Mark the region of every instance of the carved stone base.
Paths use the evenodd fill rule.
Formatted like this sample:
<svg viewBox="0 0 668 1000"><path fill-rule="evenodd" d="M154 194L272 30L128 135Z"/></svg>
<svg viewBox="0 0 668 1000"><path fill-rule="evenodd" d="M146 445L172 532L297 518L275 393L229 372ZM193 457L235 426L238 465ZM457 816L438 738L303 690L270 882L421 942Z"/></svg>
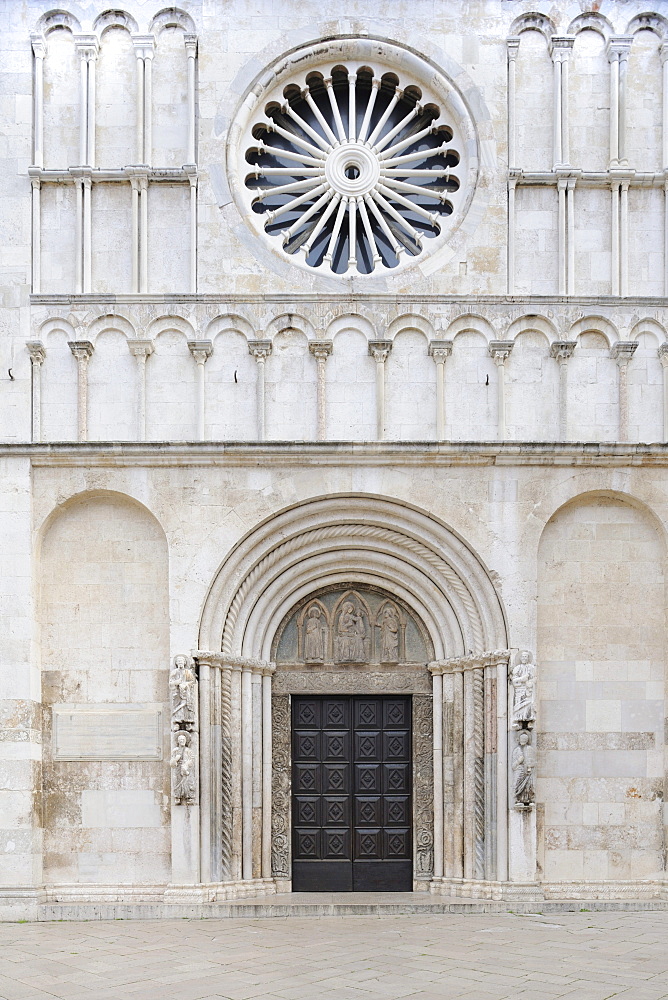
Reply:
<svg viewBox="0 0 668 1000"><path fill-rule="evenodd" d="M481 880L434 878L429 885L431 894L467 899L506 900L520 900L537 901L544 898L542 888L539 883L516 883Z"/></svg>
<svg viewBox="0 0 668 1000"><path fill-rule="evenodd" d="M544 900L664 900L668 899L668 883L664 880L592 881L536 882L503 882L459 879L435 878L428 884L432 895L471 899L512 901L517 900L537 901Z"/></svg>

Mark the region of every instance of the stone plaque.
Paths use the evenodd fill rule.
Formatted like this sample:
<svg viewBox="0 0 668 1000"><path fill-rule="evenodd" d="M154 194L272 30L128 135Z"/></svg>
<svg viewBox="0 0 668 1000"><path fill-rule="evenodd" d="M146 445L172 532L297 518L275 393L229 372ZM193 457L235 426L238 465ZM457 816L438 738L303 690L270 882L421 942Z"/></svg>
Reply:
<svg viewBox="0 0 668 1000"><path fill-rule="evenodd" d="M53 760L158 760L162 758L162 711L157 707L114 705L61 705L53 707Z"/></svg>

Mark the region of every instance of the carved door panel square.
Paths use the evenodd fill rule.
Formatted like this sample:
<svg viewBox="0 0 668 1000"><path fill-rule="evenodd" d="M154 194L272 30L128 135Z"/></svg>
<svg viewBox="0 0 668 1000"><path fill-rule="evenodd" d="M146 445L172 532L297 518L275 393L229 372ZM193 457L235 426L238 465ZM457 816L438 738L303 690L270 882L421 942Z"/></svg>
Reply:
<svg viewBox="0 0 668 1000"><path fill-rule="evenodd" d="M293 790L295 794L314 792L319 791L320 773L320 764L295 763L294 768L294 786Z"/></svg>
<svg viewBox="0 0 668 1000"><path fill-rule="evenodd" d="M410 756L410 742L409 733L405 731L387 732L383 732L383 757L385 761L407 761Z"/></svg>
<svg viewBox="0 0 668 1000"><path fill-rule="evenodd" d="M381 784L382 773L380 764L355 764L355 785L354 789L355 793L379 793L382 791Z"/></svg>
<svg viewBox="0 0 668 1000"><path fill-rule="evenodd" d="M404 826L410 824L410 798L407 796L393 796L387 795L383 797L384 813L382 822L385 827L396 826Z"/></svg>
<svg viewBox="0 0 668 1000"><path fill-rule="evenodd" d="M350 829L349 828L324 828L322 834L323 858L334 860L350 860Z"/></svg>
<svg viewBox="0 0 668 1000"><path fill-rule="evenodd" d="M324 794L333 793L350 793L349 780L349 764L336 764L326 763L322 765L323 773L323 780L322 791Z"/></svg>
<svg viewBox="0 0 668 1000"><path fill-rule="evenodd" d="M293 891L406 890L412 886L411 727L410 698L395 696L328 696L293 698Z"/></svg>
<svg viewBox="0 0 668 1000"><path fill-rule="evenodd" d="M295 828L294 834L294 849L295 857L299 859L316 859L320 856L321 850L321 831L318 829L307 829Z"/></svg>
<svg viewBox="0 0 668 1000"><path fill-rule="evenodd" d="M356 730L365 729L380 729L382 726L382 698L356 698L355 703L354 726Z"/></svg>
<svg viewBox="0 0 668 1000"><path fill-rule="evenodd" d="M350 758L350 734L346 731L334 731L324 730L322 734L322 759L327 761L332 760L339 760L348 761Z"/></svg>
<svg viewBox="0 0 668 1000"><path fill-rule="evenodd" d="M320 699L315 698L313 699L301 699L295 704L293 728L298 728L311 729L319 729L321 724L321 703Z"/></svg>
<svg viewBox="0 0 668 1000"><path fill-rule="evenodd" d="M382 832L379 828L373 829L374 828L367 829L355 829L355 858L362 860L378 860L382 859Z"/></svg>
<svg viewBox="0 0 668 1000"><path fill-rule="evenodd" d="M383 725L384 729L401 728L406 729L410 728L411 723L410 714L411 707L410 702L403 698L390 698L384 699L383 707Z"/></svg>
<svg viewBox="0 0 668 1000"><path fill-rule="evenodd" d="M364 731L355 733L355 757L356 761L379 761L382 759L381 752L381 733L377 731Z"/></svg>
<svg viewBox="0 0 668 1000"><path fill-rule="evenodd" d="M322 718L322 725L324 729L332 728L337 729L347 729L350 725L350 698L327 698L323 699Z"/></svg>
<svg viewBox="0 0 668 1000"><path fill-rule="evenodd" d="M381 826L383 822L382 813L382 801L380 796L367 796L355 795L355 824L357 827L368 826L372 827L377 826Z"/></svg>
<svg viewBox="0 0 668 1000"><path fill-rule="evenodd" d="M350 796L338 796L322 795L322 822L324 826L344 826L349 828L350 824Z"/></svg>
<svg viewBox="0 0 668 1000"><path fill-rule="evenodd" d="M319 732L303 731L297 730L294 735L293 744L295 759L300 760L306 760L321 761L321 741Z"/></svg>
<svg viewBox="0 0 668 1000"><path fill-rule="evenodd" d="M297 796L295 799L295 824L300 827L312 826L317 827L321 826L320 805L320 796Z"/></svg>
<svg viewBox="0 0 668 1000"><path fill-rule="evenodd" d="M392 829L383 831L383 854L386 859L403 859L409 857L410 830L406 829Z"/></svg>

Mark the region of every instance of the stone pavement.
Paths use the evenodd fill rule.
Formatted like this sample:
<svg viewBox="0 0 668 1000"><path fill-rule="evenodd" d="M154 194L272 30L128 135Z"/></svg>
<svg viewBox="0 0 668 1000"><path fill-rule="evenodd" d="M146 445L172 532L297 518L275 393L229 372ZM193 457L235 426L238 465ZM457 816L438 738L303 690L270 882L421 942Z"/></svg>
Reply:
<svg viewBox="0 0 668 1000"><path fill-rule="evenodd" d="M558 1000L606 1000L613 997L641 1000L668 998L668 912L581 912L557 914L458 914L216 920L100 921L0 925L0 999L5 1000L281 1000L455 1000Z"/></svg>

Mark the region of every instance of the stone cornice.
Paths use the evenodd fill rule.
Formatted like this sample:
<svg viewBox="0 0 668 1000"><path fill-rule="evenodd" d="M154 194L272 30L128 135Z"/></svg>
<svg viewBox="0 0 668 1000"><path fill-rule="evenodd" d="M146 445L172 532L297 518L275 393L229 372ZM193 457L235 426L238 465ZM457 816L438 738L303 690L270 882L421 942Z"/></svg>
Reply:
<svg viewBox="0 0 668 1000"><path fill-rule="evenodd" d="M668 467L668 444L492 442L468 443L330 442L192 442L83 442L77 443L30 444L0 444L0 458L29 458L35 467L120 467L235 466L256 465L259 461L264 466L303 466L306 460L329 466L420 466L424 465L448 467L462 466L653 467Z"/></svg>
<svg viewBox="0 0 668 1000"><path fill-rule="evenodd" d="M428 670L434 675L461 672L467 670L508 663L512 650L504 649L458 657L433 661L427 664Z"/></svg>

